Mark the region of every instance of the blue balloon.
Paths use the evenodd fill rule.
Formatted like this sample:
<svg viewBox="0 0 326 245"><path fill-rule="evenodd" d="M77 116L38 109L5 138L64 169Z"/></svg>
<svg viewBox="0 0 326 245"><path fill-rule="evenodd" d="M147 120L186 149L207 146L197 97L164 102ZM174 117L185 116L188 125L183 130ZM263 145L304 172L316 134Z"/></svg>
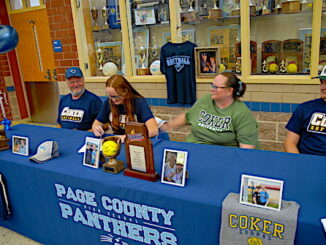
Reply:
<svg viewBox="0 0 326 245"><path fill-rule="evenodd" d="M6 25L0 25L0 54L3 54L8 52L12 50L17 46L18 42L18 36L17 32L12 26Z"/></svg>

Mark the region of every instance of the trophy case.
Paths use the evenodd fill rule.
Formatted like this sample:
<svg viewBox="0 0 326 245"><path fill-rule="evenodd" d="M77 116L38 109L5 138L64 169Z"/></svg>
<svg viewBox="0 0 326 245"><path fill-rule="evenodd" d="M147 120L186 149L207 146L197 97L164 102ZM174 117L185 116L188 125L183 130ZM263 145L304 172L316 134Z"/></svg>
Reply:
<svg viewBox="0 0 326 245"><path fill-rule="evenodd" d="M322 27L326 27L323 10L326 1L298 0L263 0L259 1L249 0L133 0L81 0L81 8L76 8L77 23L82 22L80 29L81 41L79 47L80 63L85 65L86 77L99 77L100 81L105 81L105 77L116 72L127 76L131 81L144 82L165 82L165 78L160 72L160 48L168 42L179 43L189 41L195 43L199 47L217 47L220 51L221 62L219 70L234 72L242 76L244 82L254 82L267 81L264 77L268 74L268 82L297 83L298 79L285 75L310 75L305 77L299 77L303 83L311 83L310 78L318 73L318 58L324 63L326 54L320 46L324 46L324 32ZM207 78L198 77L196 82L208 82ZM292 48L294 44L298 44L300 48ZM79 17L79 12L84 12ZM321 28L321 33L317 32Z"/></svg>

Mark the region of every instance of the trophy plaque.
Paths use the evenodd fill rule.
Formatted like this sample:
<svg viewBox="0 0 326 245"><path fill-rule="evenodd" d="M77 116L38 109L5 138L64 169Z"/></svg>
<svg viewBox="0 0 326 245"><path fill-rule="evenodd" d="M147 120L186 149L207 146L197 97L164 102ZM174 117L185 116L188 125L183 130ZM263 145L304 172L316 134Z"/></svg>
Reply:
<svg viewBox="0 0 326 245"><path fill-rule="evenodd" d="M125 145L126 149L127 167L124 172L125 175L132 177L138 178L149 181L157 181L159 178L159 174L155 172L153 153L153 148L151 140L149 139L147 127L144 123L132 122L127 122L125 127L126 137Z"/></svg>
<svg viewBox="0 0 326 245"><path fill-rule="evenodd" d="M118 173L122 170L124 169L123 162L116 159L120 152L121 143L121 139L119 137L115 136L108 136L103 139L102 144L102 155L103 155L105 159L105 163L103 165L103 171L114 173Z"/></svg>
<svg viewBox="0 0 326 245"><path fill-rule="evenodd" d="M290 0L288 1L282 2L282 8L281 12L284 13L294 13L301 12L301 4L300 0Z"/></svg>
<svg viewBox="0 0 326 245"><path fill-rule="evenodd" d="M8 144L9 140L10 139L7 139L6 135L5 130L0 130L0 150L1 150L9 149L10 148Z"/></svg>
<svg viewBox="0 0 326 245"><path fill-rule="evenodd" d="M217 19L222 17L222 10L218 7L219 5L219 0L213 0L214 4L214 7L213 8L209 10L209 18L212 19Z"/></svg>
<svg viewBox="0 0 326 245"><path fill-rule="evenodd" d="M240 0L232 0L234 1L234 5L235 5L233 9L231 11L231 16L240 16Z"/></svg>

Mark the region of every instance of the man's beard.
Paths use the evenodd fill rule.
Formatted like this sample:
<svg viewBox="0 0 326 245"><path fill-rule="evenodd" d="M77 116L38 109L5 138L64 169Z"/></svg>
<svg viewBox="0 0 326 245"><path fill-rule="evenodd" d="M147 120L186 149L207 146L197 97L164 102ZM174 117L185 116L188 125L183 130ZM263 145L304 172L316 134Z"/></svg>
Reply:
<svg viewBox="0 0 326 245"><path fill-rule="evenodd" d="M75 97L79 97L85 92L85 88L82 88L81 91L77 92L74 92L72 89L71 92L72 96Z"/></svg>

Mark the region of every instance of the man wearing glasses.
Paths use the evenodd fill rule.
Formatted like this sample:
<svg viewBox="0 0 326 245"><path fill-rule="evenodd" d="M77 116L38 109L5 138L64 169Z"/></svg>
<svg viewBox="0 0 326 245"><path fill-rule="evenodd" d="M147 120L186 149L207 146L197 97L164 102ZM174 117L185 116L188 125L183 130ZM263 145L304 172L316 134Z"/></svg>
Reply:
<svg viewBox="0 0 326 245"><path fill-rule="evenodd" d="M326 67L325 65L320 75L314 78L320 78L320 94L321 98L305 102L299 105L293 113L286 127L288 131L285 139L284 148L286 152L294 153L298 153L319 155L326 156Z"/></svg>
<svg viewBox="0 0 326 245"><path fill-rule="evenodd" d="M66 83L70 91L70 93L62 97L59 104L57 122L59 127L70 129L86 130L90 130L92 128L92 124L96 118L102 105L101 99L96 95L85 89L84 79L83 74L80 68L76 67L71 67L66 70Z"/></svg>

